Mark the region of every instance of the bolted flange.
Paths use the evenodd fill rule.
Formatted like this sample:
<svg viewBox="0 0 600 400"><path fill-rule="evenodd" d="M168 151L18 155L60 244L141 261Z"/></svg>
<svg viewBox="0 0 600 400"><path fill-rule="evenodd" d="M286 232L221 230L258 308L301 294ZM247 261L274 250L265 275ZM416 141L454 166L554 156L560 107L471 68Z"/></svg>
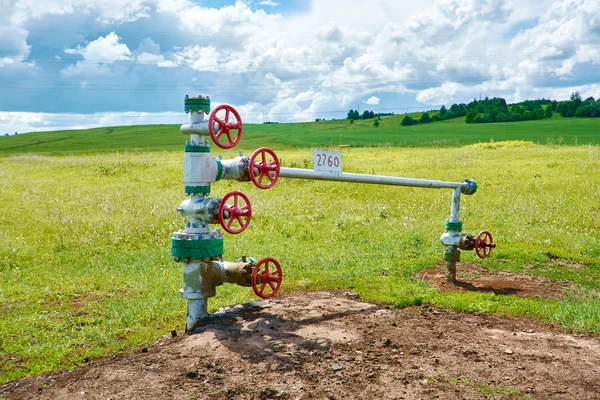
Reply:
<svg viewBox="0 0 600 400"><path fill-rule="evenodd" d="M462 221L453 222L449 221L446 221L445 227L446 231L450 231L461 232L463 224Z"/></svg>
<svg viewBox="0 0 600 400"><path fill-rule="evenodd" d="M184 102L184 109L186 113L193 111L202 111L207 113L210 112L210 99L207 97L197 96L199 97L189 97L186 95Z"/></svg>
<svg viewBox="0 0 600 400"><path fill-rule="evenodd" d="M443 255L444 260L449 262L453 261L458 262L460 261L460 250L452 246L449 246L445 248Z"/></svg>

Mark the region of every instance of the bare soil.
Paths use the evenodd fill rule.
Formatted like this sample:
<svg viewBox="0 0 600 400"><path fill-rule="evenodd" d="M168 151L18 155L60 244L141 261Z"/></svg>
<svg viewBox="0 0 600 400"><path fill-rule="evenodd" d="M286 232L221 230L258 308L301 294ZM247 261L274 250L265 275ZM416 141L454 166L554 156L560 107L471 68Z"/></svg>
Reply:
<svg viewBox="0 0 600 400"><path fill-rule="evenodd" d="M493 293L497 295L512 295L520 297L535 297L549 299L562 299L569 285L564 283L551 282L538 275L520 274L504 271L488 270L477 264L467 263L461 263L457 271L457 281L453 283L447 283L445 275L445 266L440 264L434 269L423 270L413 276L418 280L422 280L438 288L443 292L456 292L471 291L487 293Z"/></svg>
<svg viewBox="0 0 600 400"><path fill-rule="evenodd" d="M348 399L480 399L484 398L579 399L600 398L600 339L564 333L534 320L523 318L505 318L484 314L457 313L425 306L395 310L382 305L363 303L354 293L340 291L289 294L270 301L241 305L217 313L190 335L181 334L174 338L165 336L154 345L131 353L93 361L72 371L48 374L12 382L0 387L0 395L13 399Z"/></svg>

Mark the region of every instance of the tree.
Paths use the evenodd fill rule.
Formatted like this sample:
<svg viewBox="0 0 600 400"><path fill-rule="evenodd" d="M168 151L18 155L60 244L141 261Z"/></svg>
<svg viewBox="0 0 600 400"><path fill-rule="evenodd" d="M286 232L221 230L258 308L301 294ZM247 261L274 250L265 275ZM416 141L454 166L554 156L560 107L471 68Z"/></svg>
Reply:
<svg viewBox="0 0 600 400"><path fill-rule="evenodd" d="M446 107L443 105L442 105L439 111L439 116L443 118L447 111Z"/></svg>
<svg viewBox="0 0 600 400"><path fill-rule="evenodd" d="M405 115L405 116L401 123L402 126L409 126L415 124L415 123L414 119L409 116L410 115Z"/></svg>
<svg viewBox="0 0 600 400"><path fill-rule="evenodd" d="M350 119L350 124L353 124L354 122L354 120L352 119Z"/></svg>
<svg viewBox="0 0 600 400"><path fill-rule="evenodd" d="M378 119L375 119L373 125L374 127L378 128L380 125L380 123Z"/></svg>
<svg viewBox="0 0 600 400"><path fill-rule="evenodd" d="M374 118L375 116L374 112L372 111L370 111L369 114L369 118Z"/></svg>
<svg viewBox="0 0 600 400"><path fill-rule="evenodd" d="M580 96L579 92L573 92L570 97L570 101L575 102L579 104L582 102L581 96Z"/></svg>
<svg viewBox="0 0 600 400"><path fill-rule="evenodd" d="M370 114L368 110L365 110L362 115L362 119L369 119Z"/></svg>
<svg viewBox="0 0 600 400"><path fill-rule="evenodd" d="M358 110L354 110L353 115L353 119L356 120L360 118Z"/></svg>
<svg viewBox="0 0 600 400"><path fill-rule="evenodd" d="M353 119L354 114L354 110L352 109L351 108L347 115L347 119L353 120L354 118Z"/></svg>
<svg viewBox="0 0 600 400"><path fill-rule="evenodd" d="M548 105L546 108L545 112L545 116L548 118L552 118L553 114L552 107L552 105Z"/></svg>
<svg viewBox="0 0 600 400"><path fill-rule="evenodd" d="M422 114L420 121L422 123L429 123L431 122L431 118L429 114L429 113L426 112Z"/></svg>

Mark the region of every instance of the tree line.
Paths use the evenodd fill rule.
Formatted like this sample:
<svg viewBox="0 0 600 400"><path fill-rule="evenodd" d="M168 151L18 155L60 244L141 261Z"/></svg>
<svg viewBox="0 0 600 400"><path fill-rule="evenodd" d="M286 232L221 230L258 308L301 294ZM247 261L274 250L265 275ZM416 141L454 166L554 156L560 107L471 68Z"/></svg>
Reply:
<svg viewBox="0 0 600 400"><path fill-rule="evenodd" d="M347 119L353 121L351 120L366 119L372 119L376 117L378 117L394 115L394 113L376 113L372 111L366 110L361 114L358 110L355 110L351 109L347 114Z"/></svg>

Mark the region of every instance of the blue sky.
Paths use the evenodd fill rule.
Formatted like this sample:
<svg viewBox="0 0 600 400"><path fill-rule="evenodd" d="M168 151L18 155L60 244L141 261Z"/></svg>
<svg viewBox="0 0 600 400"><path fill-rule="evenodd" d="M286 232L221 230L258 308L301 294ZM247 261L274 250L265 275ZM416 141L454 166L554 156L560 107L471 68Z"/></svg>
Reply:
<svg viewBox="0 0 600 400"><path fill-rule="evenodd" d="M229 1L203 0L0 0L0 133L115 125L184 122L183 99L186 94L210 95L214 105L226 103L236 106L245 122L279 121L284 122L344 117L348 110L357 108L399 113L469 101L478 96L503 96L510 102L541 98L566 99L575 90L584 96L600 97L600 0L423 0L418 2L398 0L278 0Z"/></svg>

